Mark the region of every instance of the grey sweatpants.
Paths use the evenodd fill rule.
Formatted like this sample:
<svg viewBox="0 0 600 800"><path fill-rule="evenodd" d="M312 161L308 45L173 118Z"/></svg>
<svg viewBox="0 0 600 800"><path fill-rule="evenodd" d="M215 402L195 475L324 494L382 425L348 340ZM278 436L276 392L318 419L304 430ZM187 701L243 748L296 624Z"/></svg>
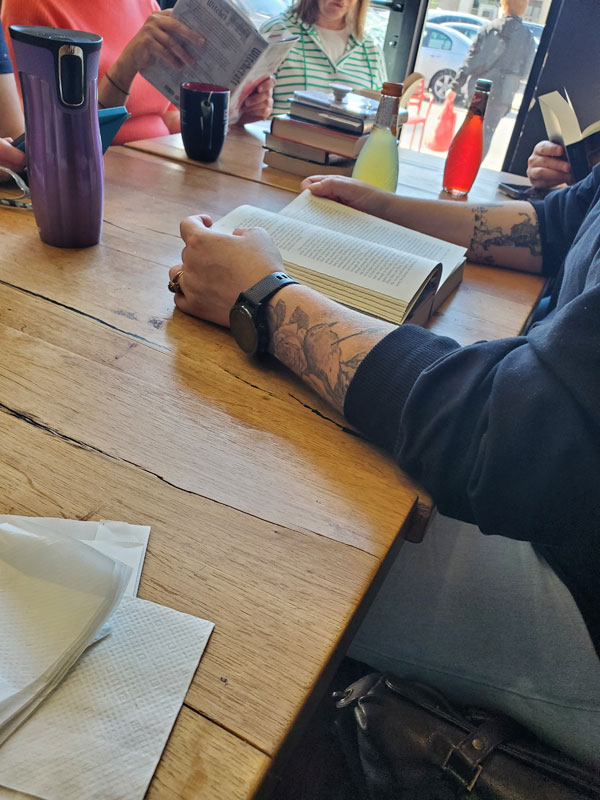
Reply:
<svg viewBox="0 0 600 800"><path fill-rule="evenodd" d="M402 677L418 677L446 693L457 704L468 704L501 711L520 721L542 739L578 759L600 767L600 663L583 620L568 589L529 544L497 536L484 536L476 527L435 514L421 544L404 543L351 646L348 654L379 669L390 671Z"/></svg>

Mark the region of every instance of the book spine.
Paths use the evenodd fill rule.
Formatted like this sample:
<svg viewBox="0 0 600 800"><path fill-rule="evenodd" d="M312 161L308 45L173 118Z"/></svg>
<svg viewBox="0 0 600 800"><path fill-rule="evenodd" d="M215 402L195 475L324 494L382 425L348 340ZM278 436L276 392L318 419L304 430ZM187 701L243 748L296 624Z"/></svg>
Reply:
<svg viewBox="0 0 600 800"><path fill-rule="evenodd" d="M289 140L267 133L265 139L265 145L266 149L275 151L283 154L305 159L320 164L328 164L347 163L349 158L314 147Z"/></svg>
<svg viewBox="0 0 600 800"><path fill-rule="evenodd" d="M565 149L575 183L585 178L590 171L590 166L588 162L584 140L567 145Z"/></svg>
<svg viewBox="0 0 600 800"><path fill-rule="evenodd" d="M256 67L268 46L268 42L256 31L256 35L252 37L252 41L251 46L238 66L233 75L229 85L232 105L238 100L238 95L243 88L247 77Z"/></svg>
<svg viewBox="0 0 600 800"><path fill-rule="evenodd" d="M297 102L292 101L290 105L290 116L303 120L314 123L333 129L339 129L343 131L358 135L362 135L368 127L372 127L372 123L368 126L362 118L346 116L332 112L326 109L321 109L307 106Z"/></svg>
<svg viewBox="0 0 600 800"><path fill-rule="evenodd" d="M327 164L329 159L327 152L310 146L286 140L267 132L265 139L265 144L266 148L283 154L303 158L314 161L316 163Z"/></svg>
<svg viewBox="0 0 600 800"><path fill-rule="evenodd" d="M274 168L304 177L316 174L320 172L326 174L334 174L350 176L352 172L353 163L336 165L327 165L319 164L300 158L272 151L266 151L264 158L265 164Z"/></svg>
<svg viewBox="0 0 600 800"><path fill-rule="evenodd" d="M285 117L274 117L271 124L271 133L284 139L301 143L348 158L356 158L364 139L350 134L326 129L317 125L302 122Z"/></svg>

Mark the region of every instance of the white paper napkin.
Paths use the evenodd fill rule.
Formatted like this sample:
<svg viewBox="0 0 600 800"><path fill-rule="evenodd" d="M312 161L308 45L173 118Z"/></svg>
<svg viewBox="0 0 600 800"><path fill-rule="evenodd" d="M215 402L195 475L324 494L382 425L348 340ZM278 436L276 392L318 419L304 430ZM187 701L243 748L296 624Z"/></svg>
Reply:
<svg viewBox="0 0 600 800"><path fill-rule="evenodd" d="M41 535L49 532L84 542L100 552L131 567L132 573L125 594L136 596L150 532L150 527L115 521L85 521L60 518L30 517L14 515L0 515L0 524L8 523L24 531Z"/></svg>
<svg viewBox="0 0 600 800"><path fill-rule="evenodd" d="M28 720L0 748L0 784L10 789L51 800L142 800L213 627L213 623L135 598L125 597L113 616L113 629L110 635L87 650L67 677Z"/></svg>
<svg viewBox="0 0 600 800"><path fill-rule="evenodd" d="M0 525L0 744L62 678L99 631L120 601L130 574L130 568L98 552L77 540L64 537L49 531L42 533L26 532L7 523Z"/></svg>

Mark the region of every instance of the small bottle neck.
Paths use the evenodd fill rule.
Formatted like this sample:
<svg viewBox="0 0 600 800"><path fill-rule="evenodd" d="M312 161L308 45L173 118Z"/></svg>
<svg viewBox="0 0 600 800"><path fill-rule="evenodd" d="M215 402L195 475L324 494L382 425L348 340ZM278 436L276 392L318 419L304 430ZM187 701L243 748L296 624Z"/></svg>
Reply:
<svg viewBox="0 0 600 800"><path fill-rule="evenodd" d="M395 112L397 114L396 105L398 98L390 95L382 94L379 104L376 117L374 124L374 128L387 129L391 128Z"/></svg>
<svg viewBox="0 0 600 800"><path fill-rule="evenodd" d="M484 116L490 92L476 89L474 92L472 100L468 111L473 115Z"/></svg>

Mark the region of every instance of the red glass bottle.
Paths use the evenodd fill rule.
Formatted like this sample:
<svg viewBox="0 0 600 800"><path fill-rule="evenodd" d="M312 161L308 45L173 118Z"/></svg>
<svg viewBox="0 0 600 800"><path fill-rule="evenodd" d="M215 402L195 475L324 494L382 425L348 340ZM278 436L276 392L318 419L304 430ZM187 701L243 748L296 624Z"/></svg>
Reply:
<svg viewBox="0 0 600 800"><path fill-rule="evenodd" d="M483 151L483 120L492 82L488 80L480 79L476 84L469 110L460 128L451 142L446 161L443 178L443 190L454 196L465 196L471 188L480 167Z"/></svg>

